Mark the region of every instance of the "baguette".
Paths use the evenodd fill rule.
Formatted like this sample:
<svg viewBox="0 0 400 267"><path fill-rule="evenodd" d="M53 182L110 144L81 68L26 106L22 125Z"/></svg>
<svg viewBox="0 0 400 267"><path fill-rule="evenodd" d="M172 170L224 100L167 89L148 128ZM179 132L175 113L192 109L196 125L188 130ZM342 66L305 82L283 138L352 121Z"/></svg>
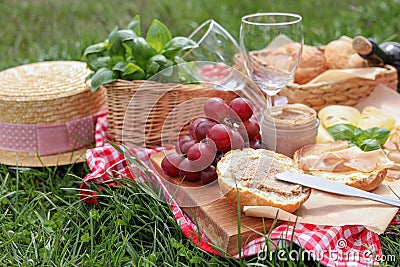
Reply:
<svg viewBox="0 0 400 267"><path fill-rule="evenodd" d="M332 143L307 145L294 152L293 159L296 165L306 173L342 183L366 191L372 191L382 183L386 176L387 168L381 167L384 159L379 158L383 156L379 151L359 152L357 147L349 147L347 141L336 141Z"/></svg>
<svg viewBox="0 0 400 267"><path fill-rule="evenodd" d="M297 168L292 159L284 155L263 149L256 149L247 148L242 150L232 150L226 153L222 159L217 163L218 184L222 192L225 196L233 205L237 206L239 195L241 211L246 206L271 206L279 208L288 212L295 212L309 197L312 189L299 185L280 181L275 178L275 174L287 171L298 173L304 173L302 170Z"/></svg>

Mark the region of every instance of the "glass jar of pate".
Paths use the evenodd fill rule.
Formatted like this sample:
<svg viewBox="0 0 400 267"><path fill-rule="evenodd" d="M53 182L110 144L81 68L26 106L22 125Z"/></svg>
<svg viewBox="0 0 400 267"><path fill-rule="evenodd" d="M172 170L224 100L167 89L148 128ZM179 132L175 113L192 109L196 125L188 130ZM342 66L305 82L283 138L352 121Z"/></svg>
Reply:
<svg viewBox="0 0 400 267"><path fill-rule="evenodd" d="M286 104L288 105L274 106L263 114L260 125L262 134L262 141L267 149L272 150L278 153L291 157L293 157L294 152L300 148L306 145L315 143L318 131L319 121L315 110L303 104Z"/></svg>

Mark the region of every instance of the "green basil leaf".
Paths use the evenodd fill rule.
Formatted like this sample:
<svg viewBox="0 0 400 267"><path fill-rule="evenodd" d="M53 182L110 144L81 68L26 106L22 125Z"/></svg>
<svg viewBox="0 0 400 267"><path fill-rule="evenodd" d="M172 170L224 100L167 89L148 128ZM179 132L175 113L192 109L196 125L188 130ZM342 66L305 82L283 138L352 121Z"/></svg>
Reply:
<svg viewBox="0 0 400 267"><path fill-rule="evenodd" d="M109 48L109 39L107 38L103 43L103 44L107 51Z"/></svg>
<svg viewBox="0 0 400 267"><path fill-rule="evenodd" d="M109 41L108 48L109 54L112 59L114 63L124 60L125 51L122 43L123 43L118 33L118 29L119 28L115 27L108 37L108 43Z"/></svg>
<svg viewBox="0 0 400 267"><path fill-rule="evenodd" d="M153 61L149 61L147 64L146 69L146 71L149 77L153 75L158 72L159 68L160 70L160 66L157 62Z"/></svg>
<svg viewBox="0 0 400 267"><path fill-rule="evenodd" d="M132 56L142 68L145 68L147 64L147 60L156 54L156 52L146 41L143 37L137 37L130 41L126 43L126 44L131 47L132 51Z"/></svg>
<svg viewBox="0 0 400 267"><path fill-rule="evenodd" d="M127 61L121 61L123 62L118 62L113 68L114 71L117 71L121 73L121 78L125 80L140 80L144 79L146 75L144 71L141 67L137 65L133 62Z"/></svg>
<svg viewBox="0 0 400 267"><path fill-rule="evenodd" d="M95 70L97 70L101 68L110 68L112 65L113 64L111 58L109 56L105 56L103 57L99 57L95 59L91 62L91 64Z"/></svg>
<svg viewBox="0 0 400 267"><path fill-rule="evenodd" d="M97 65L96 62L100 56L96 54L87 54L89 55L85 56L85 60L88 68L93 71L97 71L99 68L95 65Z"/></svg>
<svg viewBox="0 0 400 267"><path fill-rule="evenodd" d="M86 76L85 81L85 83L89 80L94 76L95 72L94 72L90 73L90 74Z"/></svg>
<svg viewBox="0 0 400 267"><path fill-rule="evenodd" d="M387 128L374 127L364 130L364 131L369 138L374 139L382 146L384 145L388 138L390 134L390 130L386 129Z"/></svg>
<svg viewBox="0 0 400 267"><path fill-rule="evenodd" d="M125 59L127 60L131 60L133 55L132 49L131 46L130 47L127 43L123 43L123 46L125 50ZM131 42L131 40L130 40L127 42Z"/></svg>
<svg viewBox="0 0 400 267"><path fill-rule="evenodd" d="M148 62L146 67L146 71L148 75L149 76L153 75L159 71L160 71L169 67L173 65L173 61L172 61L168 59L163 55L156 55L152 57L151 57Z"/></svg>
<svg viewBox="0 0 400 267"><path fill-rule="evenodd" d="M348 141L348 145L351 147L354 146L358 146L358 144L352 140L346 140Z"/></svg>
<svg viewBox="0 0 400 267"><path fill-rule="evenodd" d="M141 20L139 15L136 15L132 21L129 24L127 28L133 31L136 35L137 36L141 36Z"/></svg>
<svg viewBox="0 0 400 267"><path fill-rule="evenodd" d="M118 32L119 38L120 38L122 42L130 40L132 40L136 37L138 36L130 29L125 29L123 30L119 30Z"/></svg>
<svg viewBox="0 0 400 267"><path fill-rule="evenodd" d="M91 79L91 90L94 92L98 90L101 86L107 83L109 83L117 80L117 78L113 71L106 68L102 68L97 71L94 74Z"/></svg>
<svg viewBox="0 0 400 267"><path fill-rule="evenodd" d="M147 43L159 53L163 50L164 46L172 39L172 36L169 30L166 25L165 25L160 21L156 19L154 19L148 30L146 35L146 39Z"/></svg>
<svg viewBox="0 0 400 267"><path fill-rule="evenodd" d="M102 67L100 66L98 66L97 62L99 59L99 58L103 56L106 51L106 49L104 45L104 43L99 43L90 46L86 48L83 54L83 57L87 64L87 66L90 70L95 71Z"/></svg>
<svg viewBox="0 0 400 267"><path fill-rule="evenodd" d="M366 151L371 151L379 149L381 149L381 146L377 140L373 139L364 139L359 145L359 146L363 151L368 152Z"/></svg>
<svg viewBox="0 0 400 267"><path fill-rule="evenodd" d="M358 146L360 146L363 140L368 139L369 137L363 130L357 127L356 127L353 132L353 135L352 142Z"/></svg>
<svg viewBox="0 0 400 267"><path fill-rule="evenodd" d="M142 80L144 79L146 75L142 68L137 65L133 63L129 63L125 68L124 72L122 74L122 78L126 80Z"/></svg>
<svg viewBox="0 0 400 267"><path fill-rule="evenodd" d="M193 48L196 43L192 40L188 38L184 37L175 37L165 45L163 54L168 58L172 59L180 53L180 52Z"/></svg>
<svg viewBox="0 0 400 267"><path fill-rule="evenodd" d="M125 69L125 68L129 63L129 61L123 61L119 62L112 67L112 70L115 71L123 72Z"/></svg>
<svg viewBox="0 0 400 267"><path fill-rule="evenodd" d="M333 140L342 140L353 141L353 136L354 130L358 127L348 124L337 124L327 128L328 133L335 139Z"/></svg>
<svg viewBox="0 0 400 267"><path fill-rule="evenodd" d="M105 48L104 42L103 42L88 46L85 50L83 54L85 56L89 55L90 54L100 54L106 51L106 46Z"/></svg>

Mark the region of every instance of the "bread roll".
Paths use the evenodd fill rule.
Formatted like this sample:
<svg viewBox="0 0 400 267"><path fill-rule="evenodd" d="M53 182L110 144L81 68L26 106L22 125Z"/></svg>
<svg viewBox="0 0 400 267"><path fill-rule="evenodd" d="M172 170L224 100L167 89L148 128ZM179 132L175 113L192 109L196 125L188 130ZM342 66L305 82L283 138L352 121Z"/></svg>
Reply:
<svg viewBox="0 0 400 267"><path fill-rule="evenodd" d="M307 45L303 45L302 56L300 64L295 74L294 78L294 82L300 84L304 84L311 80L326 70L327 66L326 61L322 52L318 48L311 46ZM294 57L298 52L300 47L300 43L292 42L294 43L289 43L282 46L272 52L273 56L284 55ZM272 59L277 60L281 60L281 58L275 57L271 57Z"/></svg>
<svg viewBox="0 0 400 267"><path fill-rule="evenodd" d="M217 164L218 183L222 192L229 201L236 207L238 202L237 191L240 198L240 206L243 211L243 206L271 206L279 208L289 212L294 212L307 200L311 192L310 189L300 185L280 181L275 178L275 174L287 171L298 173L303 173L303 171L295 167L293 160L286 156L264 149L256 149L247 148L242 150L233 150L228 152Z"/></svg>
<svg viewBox="0 0 400 267"><path fill-rule="evenodd" d="M338 69L359 68L368 67L368 62L360 56L358 54L353 48L351 40L341 39L338 40L334 40L329 43L325 46L324 53L327 65L329 69Z"/></svg>
<svg viewBox="0 0 400 267"><path fill-rule="evenodd" d="M316 47L307 45L303 46L302 58L301 62L297 71L294 78L294 82L300 84L304 84L310 81L322 73L328 68L323 52Z"/></svg>

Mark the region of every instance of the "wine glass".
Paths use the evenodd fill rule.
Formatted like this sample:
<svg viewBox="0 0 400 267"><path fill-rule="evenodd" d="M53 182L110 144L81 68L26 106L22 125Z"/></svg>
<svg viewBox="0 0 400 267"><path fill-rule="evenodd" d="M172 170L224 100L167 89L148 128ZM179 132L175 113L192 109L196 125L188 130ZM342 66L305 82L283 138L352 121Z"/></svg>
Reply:
<svg viewBox="0 0 400 267"><path fill-rule="evenodd" d="M194 64L184 64L187 73L193 78L206 84L215 89L224 91L229 90L241 90L245 84L244 76L237 70L233 68L235 63L234 59L236 55L240 54L240 48L237 42L228 31L213 19L208 19L199 26L187 37L194 42L193 48L187 51L177 59L179 63L191 62Z"/></svg>
<svg viewBox="0 0 400 267"><path fill-rule="evenodd" d="M299 65L301 60L302 49L304 44L303 35L302 17L297 14L273 12L275 13L259 13L247 15L242 18L240 30L240 47L243 64L247 73L255 83L267 95L267 108L273 106L273 98L286 84L292 80Z"/></svg>

